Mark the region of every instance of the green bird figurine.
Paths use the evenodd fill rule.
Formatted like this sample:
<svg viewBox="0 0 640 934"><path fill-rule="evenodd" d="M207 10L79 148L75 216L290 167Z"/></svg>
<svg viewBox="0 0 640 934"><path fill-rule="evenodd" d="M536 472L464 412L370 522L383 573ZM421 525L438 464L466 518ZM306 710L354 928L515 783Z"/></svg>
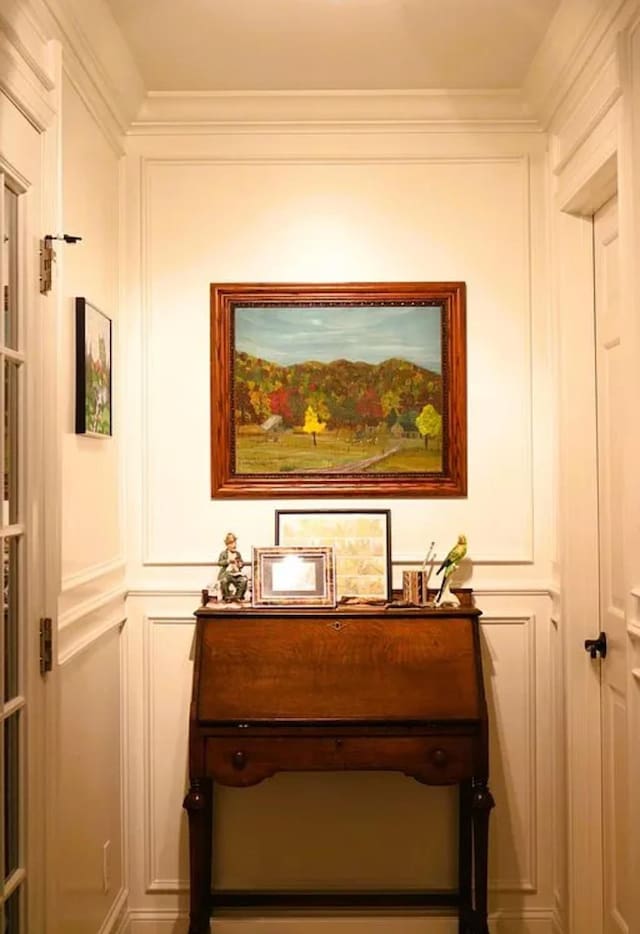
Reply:
<svg viewBox="0 0 640 934"><path fill-rule="evenodd" d="M450 550L436 573L444 572L441 585L435 601L437 605L441 602L448 580L455 571L458 565L467 554L467 539L464 534L460 534L455 545Z"/></svg>

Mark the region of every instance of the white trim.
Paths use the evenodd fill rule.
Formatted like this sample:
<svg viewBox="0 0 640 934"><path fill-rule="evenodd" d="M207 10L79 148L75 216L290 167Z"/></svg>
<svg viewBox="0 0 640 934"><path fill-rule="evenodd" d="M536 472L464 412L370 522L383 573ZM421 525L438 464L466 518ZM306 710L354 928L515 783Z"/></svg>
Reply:
<svg viewBox="0 0 640 934"><path fill-rule="evenodd" d="M215 921L215 934L281 934L285 931L291 934L313 934L319 932L348 934L457 934L459 920L452 914L425 912L419 915L368 913L343 915L315 916L295 914L262 916L254 912L251 916L238 917L220 916ZM490 929L503 931L503 924L510 934L555 934L556 916L552 908L525 908L489 913ZM129 909L127 934L186 934L189 916L185 910L157 909ZM563 934L562 928L557 934Z"/></svg>
<svg viewBox="0 0 640 934"><path fill-rule="evenodd" d="M551 597L551 587L544 581L520 582L516 581L512 583L498 582L491 582L479 584L473 584L473 593L476 597L481 595L503 597L521 596L534 597ZM199 589L177 583L162 585L145 583L144 581L133 582L126 592L126 598L158 597L162 598L187 597L200 600L203 587ZM211 560L206 565L211 567Z"/></svg>
<svg viewBox="0 0 640 934"><path fill-rule="evenodd" d="M0 17L0 88L40 133L52 124L55 114L52 103L54 83L46 70L47 58L47 45L37 33L33 23L22 7L18 8L12 0L5 0ZM7 9L7 2L11 3L11 10Z"/></svg>
<svg viewBox="0 0 640 934"><path fill-rule="evenodd" d="M106 4L95 3L70 5L63 0L27 0L47 19L50 32L62 41L65 68L70 69L82 83L101 114L101 118L116 137L125 133L138 108L144 93L142 80L129 50Z"/></svg>
<svg viewBox="0 0 640 934"><path fill-rule="evenodd" d="M558 208L565 213L590 217L617 192L617 158L620 111L620 102L617 101L605 114L562 171L557 174L559 179L556 200Z"/></svg>
<svg viewBox="0 0 640 934"><path fill-rule="evenodd" d="M595 76L591 84L565 123L557 140L553 171L557 174L561 172L620 97L622 93L618 55L613 51L603 67Z"/></svg>
<svg viewBox="0 0 640 934"><path fill-rule="evenodd" d="M532 614L492 614L480 617L480 632L485 626L496 625L517 625L526 627L526 650L527 688L525 693L527 728L526 746L529 759L528 781L527 785L528 799L526 830L523 836L523 843L527 846L528 878L520 878L516 882L490 879L489 891L503 893L518 893L535 894L538 890L538 869L537 846L538 831L537 818L537 734L536 723L537 711L536 688L536 615Z"/></svg>
<svg viewBox="0 0 640 934"><path fill-rule="evenodd" d="M92 626L86 624L82 630L82 634L75 638L61 639L61 633L58 637L58 667L64 666L79 654L91 647L96 641L114 629L121 627L126 623L127 618L121 610L113 617L103 620Z"/></svg>
<svg viewBox="0 0 640 934"><path fill-rule="evenodd" d="M47 41L25 10L24 4L19 4L12 0L3 0L3 5L0 11L0 32L3 32L39 83L44 91L53 91L55 83L51 75L47 70Z"/></svg>
<svg viewBox="0 0 640 934"><path fill-rule="evenodd" d="M189 879L164 880L155 878L156 836L155 804L153 775L154 771L152 741L154 733L154 710L153 705L154 671L152 658L154 634L156 625L195 625L194 616L150 614L142 618L143 725L142 734L143 787L144 791L143 871L145 894L189 892Z"/></svg>
<svg viewBox="0 0 640 934"><path fill-rule="evenodd" d="M60 589L61 593L65 593L97 580L113 573L126 570L126 560L122 555L118 555L115 559L90 566L79 572L66 576L62 580Z"/></svg>
<svg viewBox="0 0 640 934"><path fill-rule="evenodd" d="M66 77L117 157L124 156L124 130L114 116L112 112L105 104L104 98L92 83L87 78L83 60L67 53L63 58L63 79Z"/></svg>
<svg viewBox="0 0 640 934"><path fill-rule="evenodd" d="M528 70L524 83L523 90L527 102L544 129L559 123L570 114L574 103L572 98L589 84L594 74L608 57L615 46L617 34L631 23L637 12L637 0L612 0L606 3L562 3Z"/></svg>
<svg viewBox="0 0 640 934"><path fill-rule="evenodd" d="M288 131L301 132L321 128L323 132L365 131L387 129L392 131L416 129L422 132L465 132L469 130L489 132L539 132L539 127L519 90L431 90L412 89L399 91L369 91L355 90L333 91L206 91L202 92L148 91L128 132L133 135L225 133L231 131Z"/></svg>
<svg viewBox="0 0 640 934"><path fill-rule="evenodd" d="M126 597L126 590L122 585L109 591L103 592L92 598L74 606L58 617L58 630L60 635L67 628L107 605L117 600L124 600Z"/></svg>
<svg viewBox="0 0 640 934"><path fill-rule="evenodd" d="M124 924L128 923L127 903L129 894L127 889L123 886L111 906L97 934L116 934L117 929L122 930Z"/></svg>

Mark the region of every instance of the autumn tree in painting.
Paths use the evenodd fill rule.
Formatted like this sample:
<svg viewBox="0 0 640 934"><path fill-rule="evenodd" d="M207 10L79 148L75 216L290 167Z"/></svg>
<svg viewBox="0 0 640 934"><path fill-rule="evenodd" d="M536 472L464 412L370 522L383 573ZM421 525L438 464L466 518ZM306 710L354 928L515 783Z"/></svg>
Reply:
<svg viewBox="0 0 640 934"><path fill-rule="evenodd" d="M440 415L431 404L425 405L415 421L416 426L420 434L424 438L425 446L427 449L429 438L440 438L442 431L442 419Z"/></svg>
<svg viewBox="0 0 640 934"><path fill-rule="evenodd" d="M317 446L317 434L325 430L326 426L326 423L319 420L318 413L314 410L312 406L308 406L305 415L305 419L303 427L304 432L312 435L313 441L313 445Z"/></svg>
<svg viewBox="0 0 640 934"><path fill-rule="evenodd" d="M404 360L393 357L377 365L343 359L325 363L312 361L284 366L239 351L235 353L234 372L234 414L237 427L262 425L271 415L280 415L284 430L303 431L315 438L320 430L326 430L347 437L362 429L390 431L397 425L408 436L423 435L426 444L438 435L433 418L441 418L443 407L441 375ZM424 435L416 421L419 417L429 419L430 431ZM324 425L324 429L307 429L311 409L315 423Z"/></svg>

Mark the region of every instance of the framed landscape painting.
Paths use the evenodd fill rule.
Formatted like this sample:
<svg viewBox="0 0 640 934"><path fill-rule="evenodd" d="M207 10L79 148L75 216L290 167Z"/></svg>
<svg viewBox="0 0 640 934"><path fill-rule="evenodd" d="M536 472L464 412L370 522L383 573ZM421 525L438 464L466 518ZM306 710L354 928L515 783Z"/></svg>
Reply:
<svg viewBox="0 0 640 934"><path fill-rule="evenodd" d="M111 334L112 322L108 317L83 297L78 297L75 301L76 323L76 433L97 437L107 437L112 435L112 412L111 393L112 385L111 364L112 338Z"/></svg>
<svg viewBox="0 0 640 934"><path fill-rule="evenodd" d="M329 496L466 496L467 453L466 398L465 287L462 282L446 283L405 283L289 285L245 284L211 285L211 438L212 496L241 498Z"/></svg>

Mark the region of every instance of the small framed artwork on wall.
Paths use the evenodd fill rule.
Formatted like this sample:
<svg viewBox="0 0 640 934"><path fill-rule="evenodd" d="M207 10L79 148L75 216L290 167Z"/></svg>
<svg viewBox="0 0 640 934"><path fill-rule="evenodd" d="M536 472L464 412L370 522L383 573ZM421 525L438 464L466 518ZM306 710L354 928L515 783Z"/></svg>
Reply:
<svg viewBox="0 0 640 934"><path fill-rule="evenodd" d="M384 599L390 600L392 595L391 582L391 526L390 509L371 510L276 510L276 544L287 546L317 546L333 547L335 556L336 598Z"/></svg>
<svg viewBox="0 0 640 934"><path fill-rule="evenodd" d="M76 433L98 438L112 436L112 323L110 318L83 297L77 297L75 301L76 329L76 408L75 429Z"/></svg>

